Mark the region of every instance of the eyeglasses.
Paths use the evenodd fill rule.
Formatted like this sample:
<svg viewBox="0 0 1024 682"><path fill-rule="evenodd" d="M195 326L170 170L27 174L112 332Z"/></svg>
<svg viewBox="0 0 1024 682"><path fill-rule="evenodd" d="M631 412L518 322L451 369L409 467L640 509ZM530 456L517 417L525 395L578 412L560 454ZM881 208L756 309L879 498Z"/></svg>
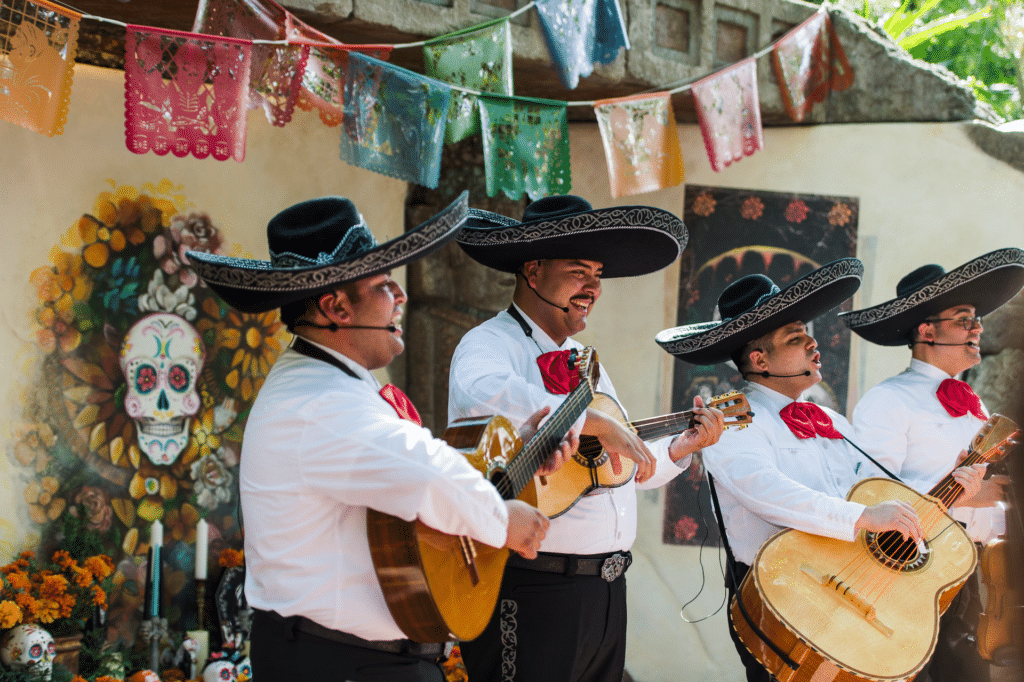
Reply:
<svg viewBox="0 0 1024 682"><path fill-rule="evenodd" d="M960 325L967 331L982 327L982 316L970 316L972 317L938 318L926 319L925 322L932 323L944 321L952 321Z"/></svg>

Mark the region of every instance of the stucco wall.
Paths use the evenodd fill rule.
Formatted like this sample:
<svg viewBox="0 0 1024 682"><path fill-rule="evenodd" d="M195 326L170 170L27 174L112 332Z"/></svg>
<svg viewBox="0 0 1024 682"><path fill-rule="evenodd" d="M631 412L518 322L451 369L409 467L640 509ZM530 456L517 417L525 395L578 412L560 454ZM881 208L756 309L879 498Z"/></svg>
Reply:
<svg viewBox="0 0 1024 682"><path fill-rule="evenodd" d="M48 262L49 250L84 211L81 201L109 188L104 179L130 184L171 179L199 209L209 212L231 242L260 258L266 257L265 223L280 208L309 197L333 193L353 197L380 240L401 231L405 184L346 165L337 158L337 130L324 127L315 116L300 111L285 129L273 128L258 110L250 113L246 162L242 163L130 154L124 147L122 73L78 66L67 127L63 136L48 138L1 122L0 215L8 253L0 281L5 328L0 334L0 360L7 369L0 378L0 396L8 417L0 434L0 450L9 451L19 412L20 390L33 379L29 372L38 364L30 323L36 300L28 274ZM867 266L867 278L856 302L859 307L889 299L900 276L924 262L937 262L950 269L975 255L1003 246L1024 246L1024 175L976 150L958 124L877 124L768 129L764 150L717 173L711 171L697 126L679 126L688 181L697 184L860 197L859 254ZM724 612L700 624L690 626L678 617L681 605L699 591L701 571L696 549L661 545L662 491L640 494L640 534L629 576L630 612L629 672L640 682L743 679L725 629ZM653 343L653 334L675 321L678 265L639 279L605 281L603 297L580 341L596 346L628 411L637 418L668 412L672 359ZM573 190L598 206L639 203L655 205L679 214L683 205L683 186L613 202L609 194L602 145L595 125L578 124L571 127ZM20 468L0 456L0 560L32 541L32 527L25 512ZM906 366L907 350L866 347L854 340L850 395L854 396ZM706 585L699 599L685 610L690 620L715 610L723 598L717 551L704 551Z"/></svg>

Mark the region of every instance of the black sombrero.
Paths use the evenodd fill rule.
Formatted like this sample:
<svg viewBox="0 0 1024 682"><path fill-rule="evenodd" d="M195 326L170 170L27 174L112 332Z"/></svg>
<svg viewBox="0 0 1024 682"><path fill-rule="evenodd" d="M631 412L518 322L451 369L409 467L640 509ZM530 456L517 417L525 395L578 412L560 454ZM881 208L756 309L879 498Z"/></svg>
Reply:
<svg viewBox="0 0 1024 682"><path fill-rule="evenodd" d="M940 265L933 264L922 266L901 279L896 288L896 298L873 307L840 314L847 326L869 342L884 346L898 346L910 343L913 329L927 318L953 306L964 304L974 305L977 317L987 315L1007 302L1024 287L1024 250L1017 248L1004 248L981 256L947 273Z"/></svg>
<svg viewBox="0 0 1024 682"><path fill-rule="evenodd" d="M787 324L798 321L807 323L839 305L853 295L860 286L863 273L863 262L854 258L843 258L820 267L781 290L765 275L749 275L730 284L719 297L718 308L723 320L689 325L662 330L654 339L665 350L678 358L694 364L708 365L724 362L747 343Z"/></svg>
<svg viewBox="0 0 1024 682"><path fill-rule="evenodd" d="M528 205L520 222L493 212L471 209L465 226L456 239L470 258L502 272L517 273L524 263L534 260L570 258L597 261L603 264L602 279L648 274L668 266L679 256L687 241L687 232L682 220L666 210L645 206L629 206L593 209L589 202L575 195L545 197Z"/></svg>
<svg viewBox="0 0 1024 682"><path fill-rule="evenodd" d="M189 251L187 255L195 270L208 286L234 308L247 313L265 312L299 300L332 290L341 284L384 272L420 259L446 244L457 234L467 216L469 192L464 192L453 203L429 220L396 238L379 245L352 202L344 197L322 197L297 204L277 214L267 225L268 243L271 257L269 261L234 258L207 253Z"/></svg>

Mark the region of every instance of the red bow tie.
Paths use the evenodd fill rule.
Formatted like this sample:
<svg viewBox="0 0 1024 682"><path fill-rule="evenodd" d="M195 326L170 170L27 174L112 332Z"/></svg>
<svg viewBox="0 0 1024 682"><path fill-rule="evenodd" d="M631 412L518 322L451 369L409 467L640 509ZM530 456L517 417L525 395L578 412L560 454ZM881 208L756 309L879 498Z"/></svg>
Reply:
<svg viewBox="0 0 1024 682"><path fill-rule="evenodd" d="M985 415L979 398L968 384L962 381L950 378L941 382L936 393L937 398L949 414L954 417L959 417L969 413L982 420L988 419Z"/></svg>
<svg viewBox="0 0 1024 682"><path fill-rule="evenodd" d="M818 436L833 439L843 439L843 435L835 429L831 419L817 404L806 402L794 402L781 409L779 415L797 438L806 439Z"/></svg>
<svg viewBox="0 0 1024 682"><path fill-rule="evenodd" d="M380 393L381 397L390 405L394 408L396 412L402 419L406 419L422 426L422 420L416 408L403 391L392 384L387 384L381 388Z"/></svg>
<svg viewBox="0 0 1024 682"><path fill-rule="evenodd" d="M545 388L550 393L557 395L567 395L580 384L580 376L574 367L570 368L569 359L573 351L568 350L544 353L536 359L541 372Z"/></svg>

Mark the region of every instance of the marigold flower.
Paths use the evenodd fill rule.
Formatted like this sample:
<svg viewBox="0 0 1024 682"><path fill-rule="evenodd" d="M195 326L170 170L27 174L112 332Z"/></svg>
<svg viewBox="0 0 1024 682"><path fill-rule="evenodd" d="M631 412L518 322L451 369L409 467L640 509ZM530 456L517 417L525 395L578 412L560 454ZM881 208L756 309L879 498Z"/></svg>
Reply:
<svg viewBox="0 0 1024 682"><path fill-rule="evenodd" d="M77 562L73 559L67 551L63 550L57 550L52 557L52 562L63 568L68 568L72 566L77 566Z"/></svg>
<svg viewBox="0 0 1024 682"><path fill-rule="evenodd" d="M91 585L94 580L92 572L85 568L79 567L77 565L69 567L74 577L75 584L81 587L87 587Z"/></svg>
<svg viewBox="0 0 1024 682"><path fill-rule="evenodd" d="M219 559L219 564L221 567L230 568L239 567L243 565L244 561L244 551L227 548L221 551Z"/></svg>
<svg viewBox="0 0 1024 682"><path fill-rule="evenodd" d="M7 580L11 587L16 590L28 590L31 586L31 582L29 578L26 574L18 571L7 574Z"/></svg>
<svg viewBox="0 0 1024 682"><path fill-rule="evenodd" d="M114 566L110 557L105 555L97 555L86 558L83 562L84 566L99 580L103 580L110 576L114 570Z"/></svg>
<svg viewBox="0 0 1024 682"><path fill-rule="evenodd" d="M92 603L98 607L105 609L107 606L107 596L105 591L97 585L95 585L91 588L92 592Z"/></svg>
<svg viewBox="0 0 1024 682"><path fill-rule="evenodd" d="M48 624L60 617L61 609L60 605L56 600L48 599L37 600L36 619L39 623Z"/></svg>
<svg viewBox="0 0 1024 682"><path fill-rule="evenodd" d="M20 623L22 618L22 609L14 602L9 600L5 600L0 603L0 629L6 629L11 628Z"/></svg>
<svg viewBox="0 0 1024 682"><path fill-rule="evenodd" d="M795 223L800 223L805 220L809 212L809 208L803 200L795 199L788 204L785 213L787 221Z"/></svg>
<svg viewBox="0 0 1024 682"><path fill-rule="evenodd" d="M68 579L62 575L51 574L44 576L39 589L39 594L41 599L56 599L57 597L66 593L69 583Z"/></svg>

